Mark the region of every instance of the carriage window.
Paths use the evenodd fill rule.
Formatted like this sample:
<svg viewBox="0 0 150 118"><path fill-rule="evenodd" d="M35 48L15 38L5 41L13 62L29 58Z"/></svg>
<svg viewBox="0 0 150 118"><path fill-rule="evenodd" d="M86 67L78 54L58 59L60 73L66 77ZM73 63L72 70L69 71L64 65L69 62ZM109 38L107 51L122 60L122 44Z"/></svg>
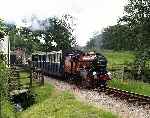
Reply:
<svg viewBox="0 0 150 118"><path fill-rule="evenodd" d="M33 61L38 61L38 55L33 55L32 58Z"/></svg>
<svg viewBox="0 0 150 118"><path fill-rule="evenodd" d="M52 54L50 54L50 63L52 63Z"/></svg>
<svg viewBox="0 0 150 118"><path fill-rule="evenodd" d="M56 54L54 54L54 62L56 62Z"/></svg>
<svg viewBox="0 0 150 118"><path fill-rule="evenodd" d="M48 55L49 61L51 64L51 55Z"/></svg>
<svg viewBox="0 0 150 118"><path fill-rule="evenodd" d="M58 54L56 52L55 57L56 55L56 61L54 62L58 62Z"/></svg>
<svg viewBox="0 0 150 118"><path fill-rule="evenodd" d="M55 62L57 62L57 53L53 54L55 55Z"/></svg>
<svg viewBox="0 0 150 118"><path fill-rule="evenodd" d="M54 61L54 54L51 55L52 60L52 64Z"/></svg>
<svg viewBox="0 0 150 118"><path fill-rule="evenodd" d="M62 58L62 53L60 53L60 58L59 56L61 62Z"/></svg>
<svg viewBox="0 0 150 118"><path fill-rule="evenodd" d="M49 55L46 55L46 61L49 62Z"/></svg>
<svg viewBox="0 0 150 118"><path fill-rule="evenodd" d="M60 60L60 55L61 54L57 53L57 61L59 64Z"/></svg>
<svg viewBox="0 0 150 118"><path fill-rule="evenodd" d="M43 57L42 60L45 61L46 61L46 55L41 56Z"/></svg>
<svg viewBox="0 0 150 118"><path fill-rule="evenodd" d="M39 56L39 61L43 60L42 59L42 56L40 54Z"/></svg>

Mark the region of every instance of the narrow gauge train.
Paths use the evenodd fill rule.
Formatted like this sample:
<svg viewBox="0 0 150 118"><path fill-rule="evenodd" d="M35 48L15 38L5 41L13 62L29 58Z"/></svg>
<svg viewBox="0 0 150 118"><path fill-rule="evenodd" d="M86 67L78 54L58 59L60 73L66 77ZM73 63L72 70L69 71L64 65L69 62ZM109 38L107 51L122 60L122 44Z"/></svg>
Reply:
<svg viewBox="0 0 150 118"><path fill-rule="evenodd" d="M74 50L70 50L72 51L54 51L46 53L36 53L32 54L32 63L34 67L39 68L45 73L51 75L58 76L70 81L71 80L73 80L78 83L87 87L92 87L92 88L105 86L107 82L107 81L111 79L110 74L111 73L107 72L107 61L105 57L102 54L98 53L84 53L80 51Z"/></svg>

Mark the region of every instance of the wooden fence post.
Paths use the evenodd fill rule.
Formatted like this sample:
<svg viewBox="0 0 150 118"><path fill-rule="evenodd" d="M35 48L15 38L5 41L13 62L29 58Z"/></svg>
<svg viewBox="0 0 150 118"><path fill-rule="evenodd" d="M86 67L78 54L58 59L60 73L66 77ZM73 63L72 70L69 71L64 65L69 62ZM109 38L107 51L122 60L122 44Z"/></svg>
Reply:
<svg viewBox="0 0 150 118"><path fill-rule="evenodd" d="M122 75L122 79L124 82L124 66L123 64Z"/></svg>
<svg viewBox="0 0 150 118"><path fill-rule="evenodd" d="M33 69L30 65L29 69L30 67L30 81L29 88L32 88L32 81L33 77L34 67Z"/></svg>
<svg viewBox="0 0 150 118"><path fill-rule="evenodd" d="M44 83L44 75L42 71L41 73L41 84L43 87Z"/></svg>

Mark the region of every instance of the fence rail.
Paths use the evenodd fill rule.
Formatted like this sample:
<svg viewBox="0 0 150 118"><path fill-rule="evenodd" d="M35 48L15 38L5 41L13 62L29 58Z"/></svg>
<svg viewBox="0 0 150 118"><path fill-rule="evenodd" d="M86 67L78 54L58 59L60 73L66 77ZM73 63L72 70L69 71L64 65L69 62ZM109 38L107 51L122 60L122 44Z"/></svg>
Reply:
<svg viewBox="0 0 150 118"><path fill-rule="evenodd" d="M137 65L137 68L135 64L134 66L132 65L114 65L116 66L112 65L114 66L109 65L108 68L108 70L112 73L112 77L114 78L121 79L130 79L139 80L150 83L150 64L148 64L147 63L146 68L143 69L141 68Z"/></svg>

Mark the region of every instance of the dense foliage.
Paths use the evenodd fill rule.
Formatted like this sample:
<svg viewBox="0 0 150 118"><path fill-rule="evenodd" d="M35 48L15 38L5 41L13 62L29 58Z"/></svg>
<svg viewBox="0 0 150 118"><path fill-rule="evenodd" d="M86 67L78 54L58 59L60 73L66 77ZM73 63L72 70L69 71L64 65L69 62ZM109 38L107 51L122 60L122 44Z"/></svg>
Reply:
<svg viewBox="0 0 150 118"><path fill-rule="evenodd" d="M90 49L98 48L102 48L102 42L101 44L102 40L102 35L97 32L98 33L95 33L91 39L89 39L91 40L87 42L87 46L86 47Z"/></svg>
<svg viewBox="0 0 150 118"><path fill-rule="evenodd" d="M119 25L109 26L109 27L104 29L102 35L102 47L105 49L121 50L135 50L136 48L136 44L134 43L136 43L132 37L132 33L131 30L130 30L128 25L123 25L117 24Z"/></svg>
<svg viewBox="0 0 150 118"><path fill-rule="evenodd" d="M72 33L73 33L73 27L72 29L73 24L71 24L72 22L72 17L69 15L65 15L60 18L56 17L52 17L42 20L40 20L36 17L32 18L31 22L31 26L23 27L19 27L13 24L6 24L7 29L6 31L9 36L10 40L11 51L12 50L14 50L16 48L22 48L26 49L27 53L30 54L33 52L38 51L44 51L59 50L69 48L75 45L76 43L75 38ZM51 43L54 42L57 44L55 46ZM35 23L36 21L36 25Z"/></svg>
<svg viewBox="0 0 150 118"><path fill-rule="evenodd" d="M133 74L135 77L136 78L144 80L145 78L148 80L150 80L150 67L147 67L148 63L149 65L150 53L150 27L150 1L148 0L128 0L128 4L124 7L124 10L126 14L121 18L118 20L118 24L113 26L110 26L104 29L102 33L97 35L97 36L94 35L92 39L87 44L87 48L89 48L89 50L92 46L98 42L99 42L101 46L94 45L97 48L113 50L119 50L128 51L132 51L136 52L136 58L132 66L133 72ZM97 37L100 36L101 34L101 37Z"/></svg>
<svg viewBox="0 0 150 118"><path fill-rule="evenodd" d="M32 106L19 114L19 118L46 118L50 117L61 118L118 118L118 116L100 109L98 109L92 106L84 104L80 102L75 99L74 95L73 95L67 91L61 92L57 90L54 89L52 85L48 84L44 85L46 86L35 88L35 92L37 95L38 96L37 103Z"/></svg>
<svg viewBox="0 0 150 118"><path fill-rule="evenodd" d="M117 25L106 27L108 28L104 28L104 29L101 35L102 35L102 38L96 38L94 35L93 38L96 39L95 42L102 41L100 42L102 46L101 47L105 49L122 50L136 50L134 51L141 50L139 51L147 49L146 50L150 49L150 28L149 30L150 24L150 1L148 0L128 0L128 4L124 7L124 10L126 14L121 18L119 20ZM93 44L93 40L91 40L88 44L92 42ZM90 46L88 45L87 45L88 47Z"/></svg>
<svg viewBox="0 0 150 118"><path fill-rule="evenodd" d="M15 118L15 114L13 110L13 108L10 102L9 103L8 92L8 69L5 67L7 66L6 63L6 56L2 53L4 52L0 52L0 118ZM0 41L3 40L4 36L6 33L6 27L4 22L2 22L4 21L0 19Z"/></svg>
<svg viewBox="0 0 150 118"><path fill-rule="evenodd" d="M66 49L70 48L76 44L75 37L72 35L73 31L72 26L70 25L73 25L69 23L72 18L70 15L65 15L67 16L64 16L60 19L56 17L52 18L49 18L47 19L51 27L47 27L45 31L43 32L45 36L44 41L45 39L45 44L46 44L48 52L50 50L55 50ZM53 41L56 42L57 46L52 46L51 42Z"/></svg>

